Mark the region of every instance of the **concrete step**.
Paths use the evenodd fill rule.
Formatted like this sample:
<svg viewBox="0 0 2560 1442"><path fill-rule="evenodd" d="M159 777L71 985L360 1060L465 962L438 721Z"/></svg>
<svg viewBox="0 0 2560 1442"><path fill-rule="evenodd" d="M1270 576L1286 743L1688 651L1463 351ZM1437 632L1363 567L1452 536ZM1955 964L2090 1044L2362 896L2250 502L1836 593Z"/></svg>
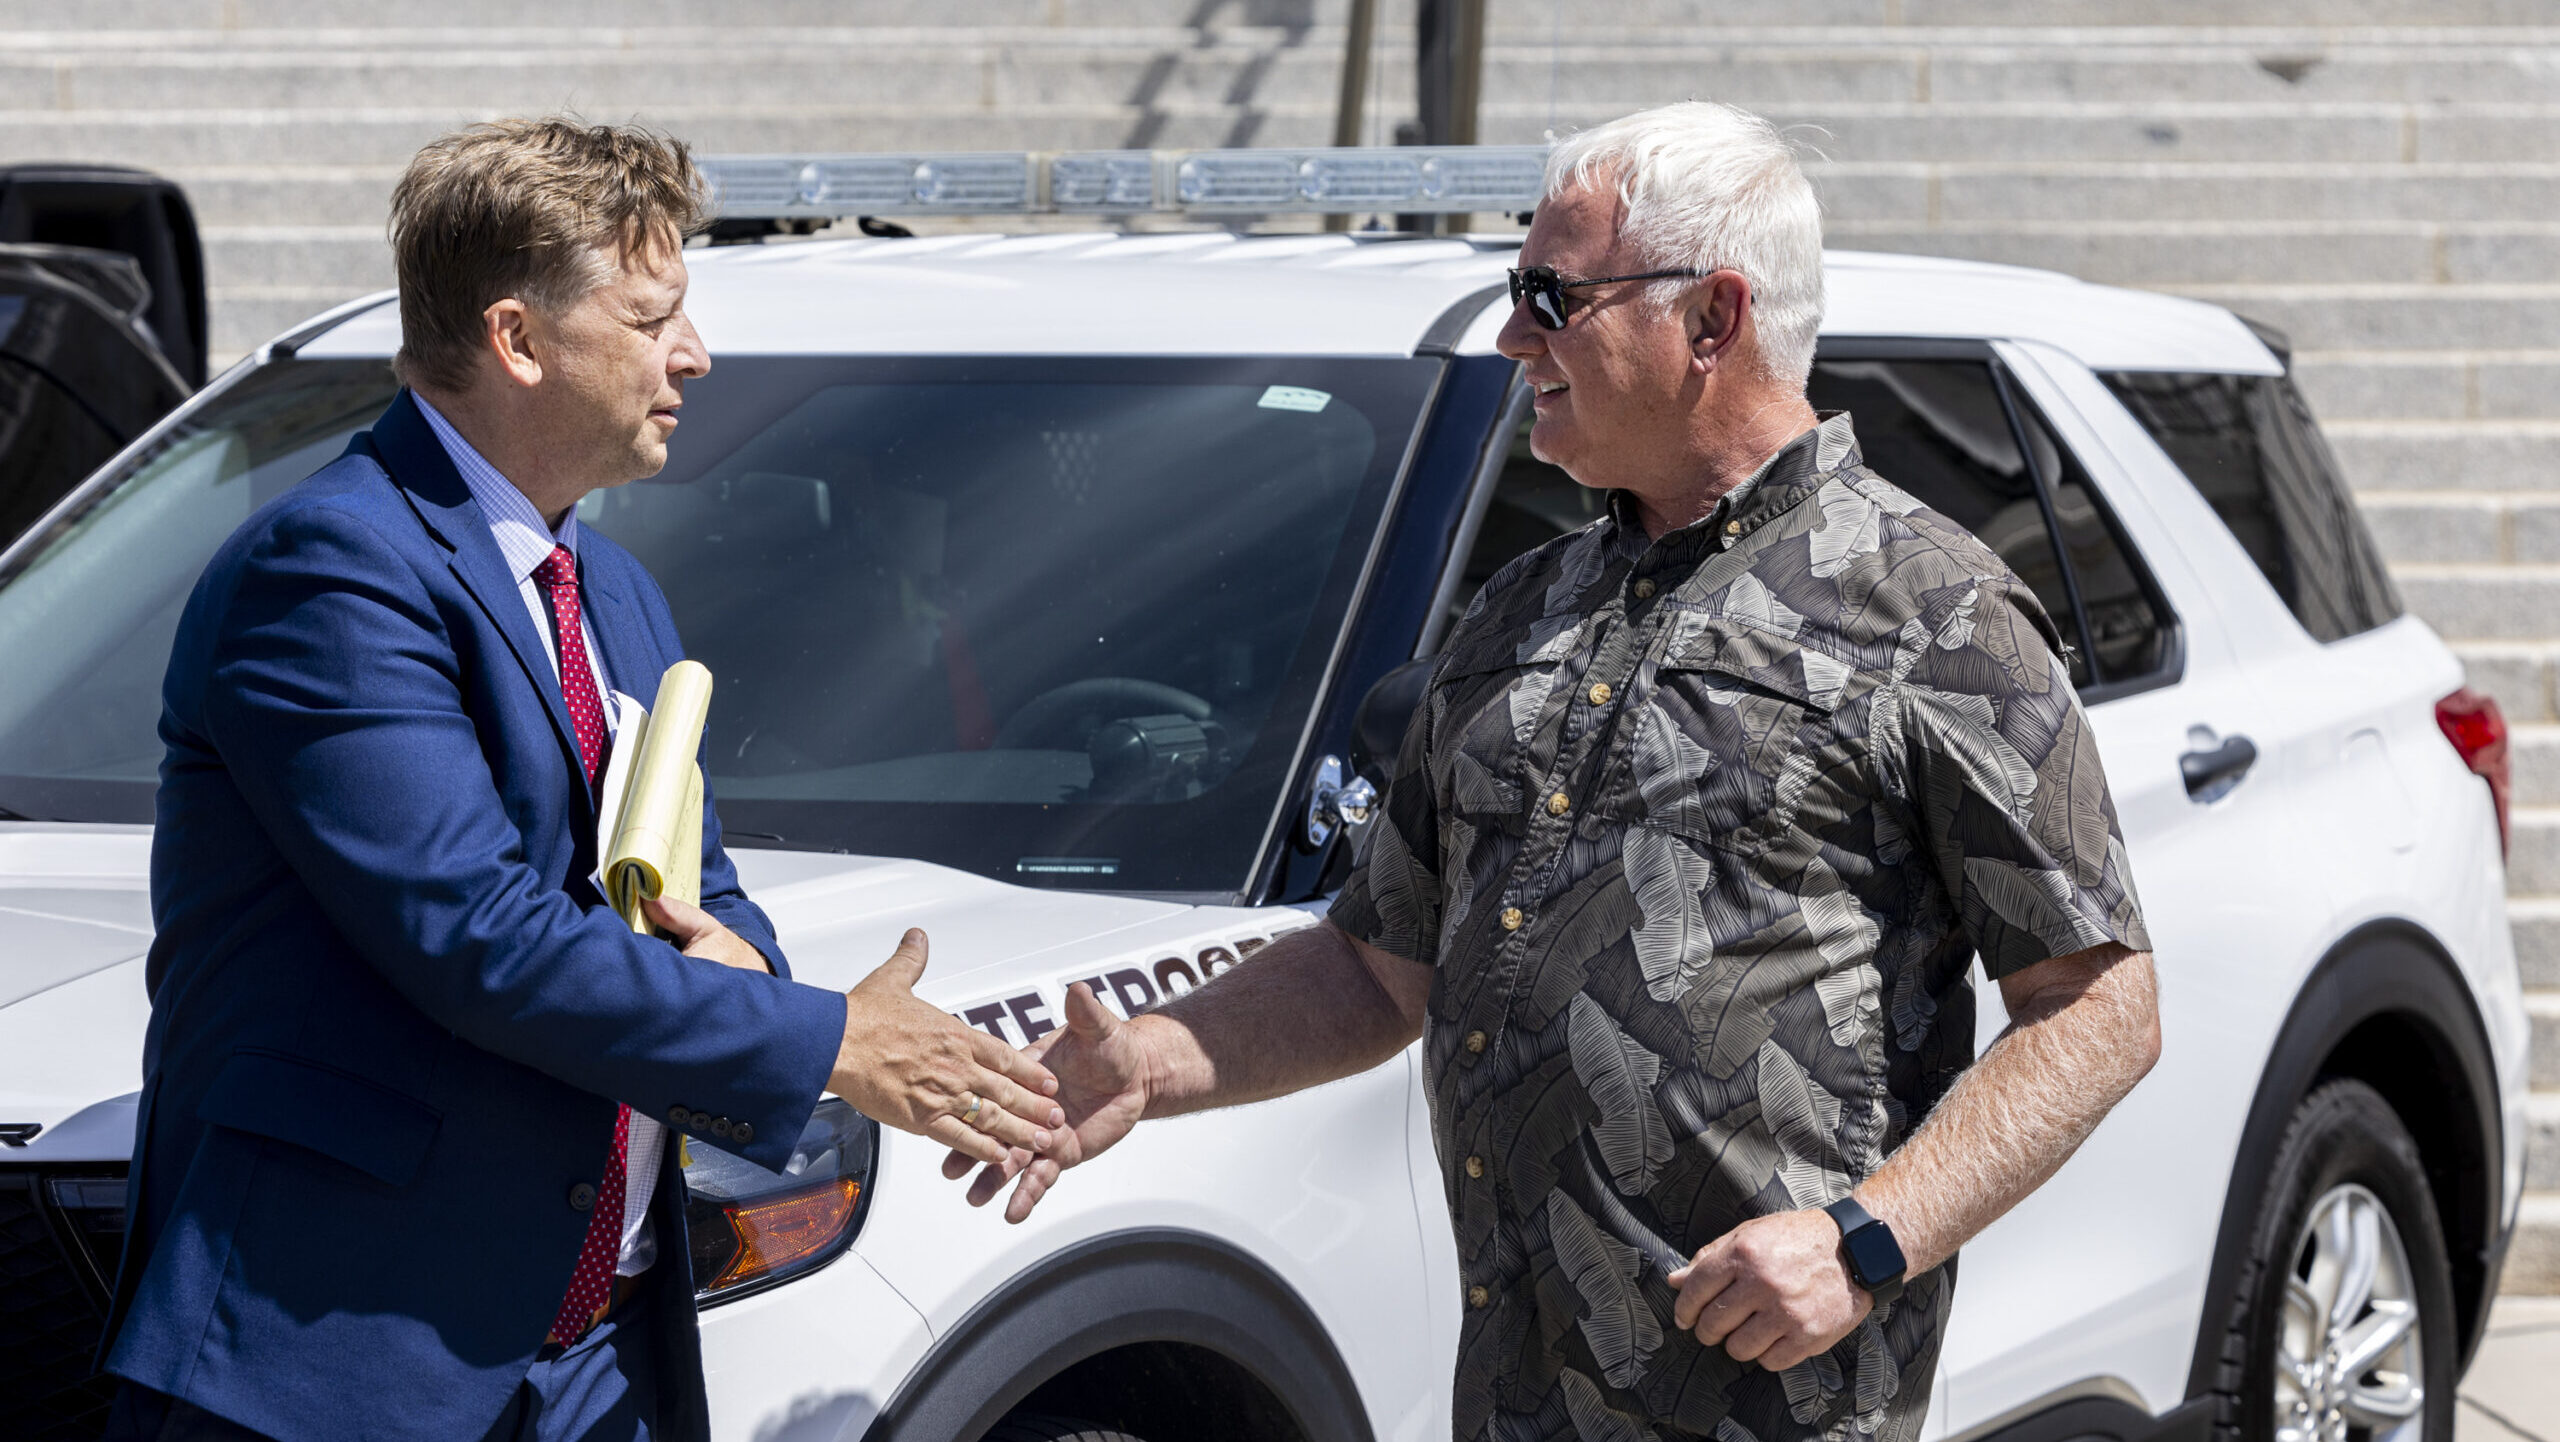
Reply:
<svg viewBox="0 0 2560 1442"><path fill-rule="evenodd" d="M2055 270L2104 284L2177 288L2218 284L2423 282L2436 280L2446 241L2445 227L2393 222L2298 224L2287 222L2044 222L1925 225L1902 221L1846 218L1826 222L1825 241L1834 248L1927 254Z"/></svg>
<svg viewBox="0 0 2560 1442"><path fill-rule="evenodd" d="M2395 564L2560 565L2560 493L2430 492L2364 492L2357 497L2385 559Z"/></svg>
<svg viewBox="0 0 2560 1442"><path fill-rule="evenodd" d="M2560 1091L2537 1091L2529 1094L2526 1102L2527 1118L2526 1187L2530 1191L2560 1192Z"/></svg>
<svg viewBox="0 0 2560 1442"><path fill-rule="evenodd" d="M2539 1296L2560 1292L2560 1194L2528 1191L2522 1198L2514 1234L2511 1238L2499 1286L2502 1295Z"/></svg>
<svg viewBox="0 0 2560 1442"><path fill-rule="evenodd" d="M214 166L170 172L186 190L201 227L253 226L280 224L338 227L381 226L386 220L390 193L402 169L397 165L358 166Z"/></svg>
<svg viewBox="0 0 2560 1442"><path fill-rule="evenodd" d="M2560 566L2426 564L2394 565L2392 575L2410 611L2424 619L2442 635L2465 640L2547 638L2560 614ZM2553 886L2534 889L2560 892L2560 873L2555 873Z"/></svg>
<svg viewBox="0 0 2560 1442"><path fill-rule="evenodd" d="M2541 723L2510 723L2510 761L2512 781L2512 804L2539 808L2560 807L2560 725Z"/></svg>
<svg viewBox="0 0 2560 1442"><path fill-rule="evenodd" d="M164 48L68 43L0 45L0 107L37 110L357 103L523 107L572 101L597 112L692 94L861 95L875 103L1110 104L1155 99L1234 103L1330 100L1338 80L1342 32L1309 25L1206 29L699 26L658 30L628 25L563 45L556 27L493 45L489 33L451 26L397 45L357 28L338 46L266 43L262 32ZM2080 107L2260 106L2263 113L2195 117L2207 154L2279 128L2306 134L2302 107L2363 106L2309 146L2276 151L2296 159L2418 160L2479 152L2549 156L2560 131L2546 74L2560 55L2560 31L2534 30L2432 45L2420 34L2331 41L2316 31L2202 44L2144 33L2151 43L2093 44L2087 30L1996 32L1954 40L1894 29L1733 31L1704 21L1622 33L1608 44L1606 27L1580 24L1566 43L1493 41L1485 53L1484 96L1510 121L1596 107L1602 114L1702 93L1744 104L1849 107L1939 102ZM2176 145L2184 130L2174 119L2097 118L2113 149L2148 158ZM1410 105L1410 67L1385 64L1375 74L1381 104ZM2415 118L2369 107L2528 106L2526 117L2464 111ZM1840 112L1853 137L1895 125L1896 116ZM1978 156L1960 123L1944 131L1942 153Z"/></svg>
<svg viewBox="0 0 2560 1442"><path fill-rule="evenodd" d="M2376 349L2468 346L2486 349L2521 349L2547 346L2560 337L2560 284L2447 285L2443 284L2314 284L2270 285L2181 285L2176 290L2272 324L2306 349ZM2560 274L2559 266L2543 274Z"/></svg>
<svg viewBox="0 0 2560 1442"><path fill-rule="evenodd" d="M2545 419L2485 420L2369 420L2344 418L2323 421L2323 428L2350 483L2360 491L2536 491L2560 484L2560 422Z"/></svg>
<svg viewBox="0 0 2560 1442"><path fill-rule="evenodd" d="M247 288L294 286L352 295L390 287L395 283L391 257L382 226L287 226L206 228L202 235L209 281L233 294Z"/></svg>
<svg viewBox="0 0 2560 1442"><path fill-rule="evenodd" d="M2521 979L2527 988L2560 989L2560 898L2516 897L2509 901L2509 914ZM2560 1150L2554 1150L2554 1161L2560 1161Z"/></svg>
<svg viewBox="0 0 2560 1442"><path fill-rule="evenodd" d="M2560 897L2560 807L2510 806L2511 838L2506 883L2511 897ZM2556 1025L2560 1025L2560 991L2549 994ZM2553 1052L2552 1065L2560 1069L2560 1048Z"/></svg>
<svg viewBox="0 0 2560 1442"><path fill-rule="evenodd" d="M2244 162L2280 155L2291 161L2398 166L2411 160L2560 162L2560 107L2491 107L2493 116L2423 114L2408 107L1902 104L1765 104L1761 109L1810 148L1837 162ZM969 88L912 100L876 101L859 88L820 94L651 88L639 101L661 123L676 124L691 138L703 124L762 125L761 132L741 132L740 140L703 137L702 144L802 146L852 120L870 129L918 116L934 127L976 121L982 135L948 135L928 142L951 148L1082 148L1117 143L1131 116L1240 109L1320 115L1328 135L1334 95L1330 87L1287 93L1268 79L1244 94L1200 99L1187 87L1145 88L1074 102L1034 104ZM296 132L326 147L311 159L365 163L404 153L398 143L416 124L448 123L455 114L520 113L524 105L474 105L464 95L414 104L333 104L305 92L260 96L244 91L205 107L171 104L0 107L0 141L16 149L129 154L145 164L215 163L292 155ZM1483 118L1485 139L1497 143L1538 143L1549 130L1564 130L1609 120L1633 104L1553 108L1540 96L1489 99ZM2495 148L2437 144L2440 126L2476 124L2502 139ZM1054 127L1120 118L1124 128L1099 138ZM1373 120L1410 106L1402 96L1381 97ZM2433 266L2391 270L2390 278L2432 276ZM793 135L798 138L756 143L746 133ZM2418 223L2393 226L2401 234L2426 234ZM2457 252L2446 259L2459 268L2471 258ZM875 147L916 141L867 139Z"/></svg>
<svg viewBox="0 0 2560 1442"><path fill-rule="evenodd" d="M2295 351L2294 374L2322 421L2347 420L2560 419L2560 349L2495 352L2399 350L2353 351Z"/></svg>
<svg viewBox="0 0 2560 1442"><path fill-rule="evenodd" d="M2122 162L1976 163L1813 162L1805 167L1825 199L1826 213L1837 220L1931 226L2013 226L2021 222L2362 221L2378 216L2448 222L2541 221L2560 214L2560 163L2416 163L2387 166L2280 162L2174 164Z"/></svg>
<svg viewBox="0 0 2560 1442"><path fill-rule="evenodd" d="M856 32L836 46L721 47L682 52L657 46L617 53L593 49L293 52L193 51L33 60L0 52L0 109L43 112L223 107L433 107L520 113L564 108L613 115L690 97L858 97L868 104L978 105L988 107L1137 104L1329 103L1338 82L1338 53L1220 42L1193 48L1129 47L870 46Z"/></svg>
<svg viewBox="0 0 2560 1442"><path fill-rule="evenodd" d="M212 362L216 370L325 310L378 287L268 285L208 288Z"/></svg>
<svg viewBox="0 0 2560 1442"><path fill-rule="evenodd" d="M2524 1003L2531 1025L2530 1069L2531 1085L2536 1088L2560 1088L2560 991L2528 990L2524 995Z"/></svg>
<svg viewBox="0 0 2560 1442"><path fill-rule="evenodd" d="M2560 643L2545 641L2454 641L2448 643L2465 664L2468 685L2495 698L2510 725L2560 723ZM2555 986L2560 986L2560 952L2554 952Z"/></svg>
<svg viewBox="0 0 2560 1442"><path fill-rule="evenodd" d="M675 133L704 154L802 150L1211 148L1239 143L1270 146L1329 144L1333 117L1330 100L1317 104L1232 106L1164 102L1150 105L1063 106L815 105L774 107L655 104L631 108L626 117ZM398 168L427 140L465 123L525 112L531 107L476 107L128 111L59 114L0 110L0 161L105 158L180 176L203 170L320 165Z"/></svg>
<svg viewBox="0 0 2560 1442"><path fill-rule="evenodd" d="M2560 159L2560 119L2545 102L2480 105L2385 102L2182 102L2159 99L2119 101L1991 101L1942 91L1930 101L1845 102L1814 92L1775 99L1755 107L1804 143L1836 161L2266 161L2389 164L2422 161L2548 161ZM1480 124L1487 142L1535 144L1549 131L1591 125L1674 95L1640 91L1570 101L1551 97L1542 83L1495 90L1490 77Z"/></svg>
<svg viewBox="0 0 2560 1442"><path fill-rule="evenodd" d="M1826 238L1838 247L1927 253L2053 269L2103 283L2196 291L2220 285L2245 298L2298 287L2543 284L2560 271L2560 228L2541 221L2494 221L2451 224L2393 219L2311 222L2284 220L2060 220L1915 224L1903 219L1846 217L1827 222ZM2344 290L2349 299L2372 300Z"/></svg>
<svg viewBox="0 0 2560 1442"><path fill-rule="evenodd" d="M2230 27L2509 26L2549 23L2548 7L2533 0L2077 0L2068 11L2073 24L2101 33L2186 27L2185 33L2225 33ZM1576 0L1575 22L1618 26L1727 25L1867 26L1926 35L1935 27L2050 26L2056 7L2033 0L1714 0ZM1260 23L1335 26L1342 22L1347 0L976 0L959 7L937 0L863 0L862 14L886 26L1163 26ZM78 28L101 31L192 30L219 32L265 27L341 27L374 24L388 7L379 0L83 0L73 16L56 0L0 0L0 29ZM727 15L745 23L826 24L839 22L846 8L835 0L547 0L544 19L555 24L679 26ZM420 23L496 28L521 24L526 7L510 0L440 0L434 7L402 6ZM1487 25L1493 37L1546 37L1554 26L1553 0L1489 0ZM1382 0L1380 26L1411 24L1412 0Z"/></svg>

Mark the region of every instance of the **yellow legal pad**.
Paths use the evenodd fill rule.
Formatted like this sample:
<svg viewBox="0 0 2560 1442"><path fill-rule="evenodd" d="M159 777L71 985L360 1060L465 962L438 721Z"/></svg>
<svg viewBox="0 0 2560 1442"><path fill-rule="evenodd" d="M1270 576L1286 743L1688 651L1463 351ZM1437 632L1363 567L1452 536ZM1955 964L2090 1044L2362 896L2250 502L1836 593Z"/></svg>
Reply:
<svg viewBox="0 0 2560 1442"><path fill-rule="evenodd" d="M713 688L712 674L696 661L683 660L669 667L661 678L653 707L643 707L634 699L616 692L618 711L615 743L599 793L598 855L604 892L613 909L638 933L653 933L642 906L647 897L667 897L699 904L704 784L697 758Z"/></svg>

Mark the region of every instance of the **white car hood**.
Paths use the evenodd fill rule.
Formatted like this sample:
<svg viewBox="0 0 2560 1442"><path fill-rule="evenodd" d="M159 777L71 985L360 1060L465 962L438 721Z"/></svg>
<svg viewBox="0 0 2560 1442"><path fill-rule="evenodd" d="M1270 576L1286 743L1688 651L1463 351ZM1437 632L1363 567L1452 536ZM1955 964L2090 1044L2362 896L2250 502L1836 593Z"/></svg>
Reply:
<svg viewBox="0 0 2560 1442"><path fill-rule="evenodd" d="M1068 986L1085 979L1121 1014L1141 1009L1231 963L1277 933L1311 921L1302 910L1216 907L1021 888L924 862L802 853L737 852L745 888L770 914L797 981L839 990L850 988L887 958L908 926L925 928L932 948L920 995L1009 1043L1019 1044L1057 1024ZM0 1146L0 1161L121 1159L129 1154L143 1038L149 1019L142 960L149 943L148 827L0 824L0 1124L37 1123L44 1128L27 1147Z"/></svg>

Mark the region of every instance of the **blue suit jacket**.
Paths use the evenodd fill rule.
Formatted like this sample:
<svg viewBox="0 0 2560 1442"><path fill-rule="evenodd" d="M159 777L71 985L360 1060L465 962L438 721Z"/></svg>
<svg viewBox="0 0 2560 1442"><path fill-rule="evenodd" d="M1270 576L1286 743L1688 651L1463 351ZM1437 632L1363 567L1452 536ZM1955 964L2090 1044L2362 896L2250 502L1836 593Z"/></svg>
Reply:
<svg viewBox="0 0 2560 1442"><path fill-rule="evenodd" d="M152 1003L127 1249L109 1326L108 1369L280 1439L477 1438L494 1419L545 1339L588 1227L572 1188L602 1180L618 1100L661 1120L680 1107L752 1124L754 1144L725 1146L768 1168L784 1162L826 1083L845 1021L842 995L689 958L621 924L590 886L596 821L551 663L479 509L406 392L341 458L254 514L215 554L184 611L166 678L152 888L157 933L146 968ZM644 698L681 651L664 595L631 555L592 530L580 539L587 614L612 676ZM702 1383L673 1143L656 1206L663 1432L677 1438L702 1432ZM742 893L706 806L702 882L705 908L784 968L769 921Z"/></svg>

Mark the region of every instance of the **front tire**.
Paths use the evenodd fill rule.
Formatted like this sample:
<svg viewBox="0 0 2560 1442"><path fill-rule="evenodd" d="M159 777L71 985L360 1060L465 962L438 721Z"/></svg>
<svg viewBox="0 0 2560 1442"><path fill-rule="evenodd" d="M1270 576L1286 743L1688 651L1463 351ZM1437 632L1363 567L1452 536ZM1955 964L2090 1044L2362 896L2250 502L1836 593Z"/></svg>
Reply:
<svg viewBox="0 0 2560 1442"><path fill-rule="evenodd" d="M2384 1097L2362 1082L2341 1079L2318 1087L2298 1105L2279 1144L2236 1289L2228 1304L2216 1436L2246 1442L2451 1442L2454 1424L2456 1339L2450 1273L2441 1226L2415 1143Z"/></svg>
<svg viewBox="0 0 2560 1442"><path fill-rule="evenodd" d="M1008 1416L983 1435L981 1442L1144 1442L1132 1434L1083 1420L1044 1414L1018 1412Z"/></svg>

